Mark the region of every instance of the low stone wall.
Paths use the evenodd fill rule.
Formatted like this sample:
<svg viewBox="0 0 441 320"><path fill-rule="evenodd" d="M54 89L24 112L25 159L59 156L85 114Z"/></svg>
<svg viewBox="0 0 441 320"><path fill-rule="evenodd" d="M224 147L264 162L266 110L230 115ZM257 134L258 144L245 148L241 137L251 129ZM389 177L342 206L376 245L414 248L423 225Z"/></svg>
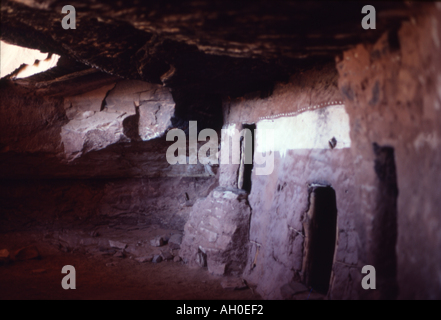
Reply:
<svg viewBox="0 0 441 320"><path fill-rule="evenodd" d="M180 255L187 264L192 267L207 267L209 272L215 275L241 275L247 262L249 231L249 223L251 212L247 199L247 193L242 190L218 187L212 191L207 198L198 200L194 206L184 230L185 231L183 241L181 247Z"/></svg>

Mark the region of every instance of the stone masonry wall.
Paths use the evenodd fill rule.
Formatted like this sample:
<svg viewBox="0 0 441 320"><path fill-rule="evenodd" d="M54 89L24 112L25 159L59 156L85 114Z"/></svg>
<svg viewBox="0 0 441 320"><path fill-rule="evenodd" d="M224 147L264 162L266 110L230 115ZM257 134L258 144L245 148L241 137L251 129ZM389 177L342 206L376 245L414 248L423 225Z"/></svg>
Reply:
<svg viewBox="0 0 441 320"><path fill-rule="evenodd" d="M385 34L374 46L361 45L344 53L343 58L338 60L337 67L340 75L339 86L345 97L346 109L351 119L351 137L354 142L353 151L365 163L358 170L363 171L375 159L370 147L373 143L394 148L395 153L396 171L399 193L397 207L397 275L400 299L441 299L441 217L439 209L441 205L441 194L439 188L441 176L441 62L440 58L441 42L441 3L431 3L424 14L404 23L398 31ZM361 186L365 183L363 175L356 175L356 184ZM361 210L368 212L372 209L364 204Z"/></svg>
<svg viewBox="0 0 441 320"><path fill-rule="evenodd" d="M226 127L233 125L240 129L244 123L256 123L255 157L259 154L267 154L270 150L265 142L265 136L259 130L273 130L275 135L274 146L274 169L269 175L257 175L258 166L255 162L252 177L252 187L249 201L252 211L250 231L248 263L243 276L249 281L258 285L257 290L266 299L282 299L280 288L286 283L303 280L304 238L303 222L309 207L309 188L314 185L330 186L335 190L338 214L337 219L337 235L333 269L328 297L332 299L348 299L394 297L395 279L380 275L378 297L361 289L362 267L374 263L381 254L376 246L368 246L385 228L373 231L377 217L387 210L378 205L388 198L380 187L381 180L376 171L376 158L374 145L365 145L366 153L370 154L370 159L363 159L354 150L355 142L351 133L350 118L343 103L341 94L338 89L338 77L335 69L329 67L321 70L313 70L291 79L290 83L276 86L272 97L264 99L254 98L225 103ZM220 185L233 185L237 179L237 165L221 165ZM258 107L268 112L269 116L253 117L253 110ZM393 248L396 240L392 235L389 246ZM329 99L323 103L324 96ZM392 253L391 262L395 261Z"/></svg>
<svg viewBox="0 0 441 320"><path fill-rule="evenodd" d="M252 178L252 188L249 200L252 211L250 234L250 250L244 274L247 280L258 285L257 289L264 298L275 299L281 298L280 287L285 283L302 280L303 242L302 222L309 205L308 187L312 184L331 186L335 190L338 211L336 251L328 299L389 299L400 298L439 299L441 283L441 250L441 219L437 209L441 199L438 188L440 173L441 70L439 58L441 28L439 4L432 4L426 13L407 22L396 32L387 33L374 45L360 45L337 59L338 77L333 68L313 71L298 75L287 84L277 85L272 95L268 98L250 96L232 101L227 99L224 105L225 129L233 126L240 131L243 124L256 123L257 130L273 128L276 133L273 173L257 176L255 162ZM334 132L342 137L341 127L332 127L335 101L344 105L348 137L337 138L337 148L326 147ZM361 288L361 268L367 264L377 267L377 291L366 291ZM237 186L238 165L221 165L220 186ZM257 133L256 152L262 154L270 149Z"/></svg>

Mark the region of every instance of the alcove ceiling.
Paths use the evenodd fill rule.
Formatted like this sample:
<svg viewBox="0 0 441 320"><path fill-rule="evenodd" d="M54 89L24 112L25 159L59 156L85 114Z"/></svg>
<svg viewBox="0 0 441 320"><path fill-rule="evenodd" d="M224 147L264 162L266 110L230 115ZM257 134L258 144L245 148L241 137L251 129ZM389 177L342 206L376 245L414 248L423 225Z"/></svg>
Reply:
<svg viewBox="0 0 441 320"><path fill-rule="evenodd" d="M57 78L64 81L95 73L90 68L121 78L160 83L175 90L219 94L237 95L266 88L276 81L285 81L290 74L314 64L331 61L344 50L363 42L373 42L386 31L395 31L402 21L417 13L422 6L406 2L318 1L234 1L230 0L214 1L189 0L177 1L141 1L137 0L119 1L109 0L79 1L73 0L68 3L76 8L76 29L64 30L61 25L62 8L67 2L55 0L1 0L1 39L8 43L56 54L62 57L59 67L21 84L43 87L52 94L61 93L55 89L51 93L47 86L57 88ZM365 4L375 5L377 15L377 30L364 30L361 25L362 15L361 10Z"/></svg>

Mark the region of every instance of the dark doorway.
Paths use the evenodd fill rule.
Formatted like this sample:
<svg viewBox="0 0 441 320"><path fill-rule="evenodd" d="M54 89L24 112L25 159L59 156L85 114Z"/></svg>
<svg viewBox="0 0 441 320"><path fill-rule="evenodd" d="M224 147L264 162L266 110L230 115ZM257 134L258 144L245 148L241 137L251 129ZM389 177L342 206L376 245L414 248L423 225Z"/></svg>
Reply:
<svg viewBox="0 0 441 320"><path fill-rule="evenodd" d="M316 291L323 294L327 294L330 282L333 264L336 240L337 211L336 200L336 195L334 189L330 187L312 187L310 194L310 208L305 219L304 225L306 238L305 245L305 250L306 256L304 268L305 283Z"/></svg>
<svg viewBox="0 0 441 320"><path fill-rule="evenodd" d="M247 134L242 141L242 153L241 166L243 166L243 170L242 187L240 188L250 193L251 191L252 181L251 181L254 159L254 144L256 124L243 124L243 130L249 130L251 133L251 139ZM246 150L251 150L251 153L244 151ZM251 156L251 159L247 158Z"/></svg>
<svg viewBox="0 0 441 320"><path fill-rule="evenodd" d="M373 224L372 251L374 256L372 260L377 272L377 286L380 293L380 299L389 300L393 300L397 298L398 292L398 286L396 281L397 271L396 242L397 244L397 207L398 189L396 171L394 148L386 146L380 146L374 143L373 147L375 155L375 164L374 168L377 176L378 190L378 197Z"/></svg>

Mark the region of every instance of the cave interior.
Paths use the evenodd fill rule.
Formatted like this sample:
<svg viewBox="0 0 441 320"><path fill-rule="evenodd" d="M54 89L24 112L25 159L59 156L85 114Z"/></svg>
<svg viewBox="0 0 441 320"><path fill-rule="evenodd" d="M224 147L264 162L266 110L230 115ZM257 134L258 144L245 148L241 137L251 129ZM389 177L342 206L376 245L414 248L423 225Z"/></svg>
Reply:
<svg viewBox="0 0 441 320"><path fill-rule="evenodd" d="M170 0L160 1L70 0L74 10L63 14L64 0L1 0L0 166L0 299L101 299L354 300L441 299L441 138L441 3L400 1L296 1ZM60 284L64 265L74 265L79 278L76 290L64 290ZM376 290L365 290L362 285L365 265L376 269ZM374 6L375 28L363 28L364 6ZM63 28L62 20L68 21L71 28Z"/></svg>

